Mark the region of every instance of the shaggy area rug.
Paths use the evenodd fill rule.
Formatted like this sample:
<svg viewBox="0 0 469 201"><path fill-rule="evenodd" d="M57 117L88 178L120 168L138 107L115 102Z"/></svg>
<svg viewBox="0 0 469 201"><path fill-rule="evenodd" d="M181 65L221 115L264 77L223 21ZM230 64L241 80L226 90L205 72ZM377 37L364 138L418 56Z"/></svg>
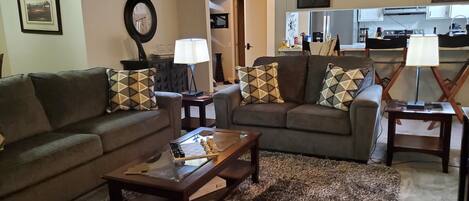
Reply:
<svg viewBox="0 0 469 201"><path fill-rule="evenodd" d="M261 152L260 162L261 166L260 184L253 184L250 180L243 182L235 192L225 200L234 201L267 201L271 200L280 201L296 201L327 200L347 201L354 200L366 201L391 200L398 200L399 194L400 176L398 172L391 168L383 166L367 165L348 162L320 159L298 155L265 152Z"/></svg>
<svg viewBox="0 0 469 201"><path fill-rule="evenodd" d="M267 152L260 152L260 184L253 184L250 179L244 182L225 200L230 201L355 201L391 201L398 200L399 195L400 175L396 170L382 165L368 165L342 161L337 161L297 155ZM124 196L126 200L131 201L141 196L140 194L131 192L124 192Z"/></svg>

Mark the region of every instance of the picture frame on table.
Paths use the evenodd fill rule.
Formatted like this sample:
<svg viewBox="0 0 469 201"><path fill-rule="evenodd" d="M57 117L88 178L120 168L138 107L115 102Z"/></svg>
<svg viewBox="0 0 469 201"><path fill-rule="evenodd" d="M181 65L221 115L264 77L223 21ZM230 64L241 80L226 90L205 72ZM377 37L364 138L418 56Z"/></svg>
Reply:
<svg viewBox="0 0 469 201"><path fill-rule="evenodd" d="M24 33L45 34L63 35L62 28L60 5L59 0L17 0L20 20L21 30Z"/></svg>
<svg viewBox="0 0 469 201"><path fill-rule="evenodd" d="M331 7L331 0L297 0L297 8L301 9L302 8L324 8Z"/></svg>

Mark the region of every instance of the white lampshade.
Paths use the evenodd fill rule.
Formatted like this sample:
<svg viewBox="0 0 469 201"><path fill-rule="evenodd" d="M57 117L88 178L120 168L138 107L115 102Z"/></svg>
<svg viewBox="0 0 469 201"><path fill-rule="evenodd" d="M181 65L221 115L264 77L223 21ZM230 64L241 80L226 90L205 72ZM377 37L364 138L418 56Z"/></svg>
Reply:
<svg viewBox="0 0 469 201"><path fill-rule="evenodd" d="M209 54L208 47L206 39L192 38L190 39L184 39L176 40L175 47L174 63L179 64L194 64L201 63L209 61Z"/></svg>
<svg viewBox="0 0 469 201"><path fill-rule="evenodd" d="M431 67L435 67L439 66L439 43L438 36L432 36L412 35L409 42L407 55L406 66Z"/></svg>

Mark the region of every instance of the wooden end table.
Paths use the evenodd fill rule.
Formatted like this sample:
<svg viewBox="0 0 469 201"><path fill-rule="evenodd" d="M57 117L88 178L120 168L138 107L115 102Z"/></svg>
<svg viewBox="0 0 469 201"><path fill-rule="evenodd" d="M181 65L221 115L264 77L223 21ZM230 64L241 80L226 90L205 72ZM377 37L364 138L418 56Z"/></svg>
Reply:
<svg viewBox="0 0 469 201"><path fill-rule="evenodd" d="M451 135L452 117L456 114L450 103L446 102L433 103L441 105L441 108L436 108L434 109L430 106L426 106L426 109L422 110L410 110L406 109L406 102L394 101L387 106L385 111L389 113L388 126L388 132L387 153L386 166L392 166L393 152L417 152L435 155L442 158L442 167L444 173L448 173L449 156ZM417 135L401 134L396 133L396 121L400 119L408 119L415 120L434 121L441 122L440 131L440 137L434 137Z"/></svg>
<svg viewBox="0 0 469 201"><path fill-rule="evenodd" d="M215 159L210 160L193 171L190 174L178 181L141 175L128 175L124 174L129 168L148 160L149 156L145 156L129 164L123 166L107 174L103 178L108 182L110 201L123 201L122 190L128 190L145 194L155 195L159 197L158 201L189 201L189 197L208 182L216 176L226 179L227 187L196 199L196 201L215 200L222 200L227 196L242 182L250 176L254 183L259 183L259 139L261 135L259 132L249 132L232 130L208 128L199 128L189 133L174 141L177 143L182 143L188 140L191 142L195 139L200 138L199 134L205 130L217 132L224 134L238 134L242 136L239 141L220 153ZM241 156L250 151L251 156L251 161L238 160Z"/></svg>
<svg viewBox="0 0 469 201"><path fill-rule="evenodd" d="M206 116L206 106L212 103L213 103L213 93L204 92L203 96L193 97L187 96L183 96L182 103L184 110L185 117L182 121L182 129L184 130L191 131L200 127L214 127L215 125L215 119L207 119ZM199 110L199 118L193 117L191 117L191 113L190 108L192 106L197 106Z"/></svg>
<svg viewBox="0 0 469 201"><path fill-rule="evenodd" d="M465 107L467 108L463 108L464 118L463 133L461 147L460 165L459 172L459 184L458 201L460 201L469 200L469 194L468 196L469 189L468 178L469 168L468 164L469 156L469 107Z"/></svg>

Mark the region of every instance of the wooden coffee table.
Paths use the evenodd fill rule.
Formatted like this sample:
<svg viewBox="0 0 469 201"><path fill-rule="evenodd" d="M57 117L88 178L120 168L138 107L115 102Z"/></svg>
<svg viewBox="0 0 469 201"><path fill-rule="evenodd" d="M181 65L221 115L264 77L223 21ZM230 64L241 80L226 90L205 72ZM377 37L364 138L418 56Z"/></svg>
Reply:
<svg viewBox="0 0 469 201"><path fill-rule="evenodd" d="M127 190L161 197L161 200L182 201L189 201L189 197L208 182L216 176L223 178L228 182L226 188L197 199L198 200L222 200L243 181L250 176L254 183L259 183L259 138L261 134L257 132L249 132L208 128L199 128L174 141L174 142L181 143L196 136L204 130L227 133L239 134L242 136L239 141L232 145L221 153L217 158L210 160L188 175L179 181L176 181L142 175L128 175L124 174L128 168L147 160L149 156L141 158L129 164L123 166L107 174L103 178L108 182L110 201L123 201L122 190ZM251 161L247 161L239 160L239 157L250 151L251 157Z"/></svg>

